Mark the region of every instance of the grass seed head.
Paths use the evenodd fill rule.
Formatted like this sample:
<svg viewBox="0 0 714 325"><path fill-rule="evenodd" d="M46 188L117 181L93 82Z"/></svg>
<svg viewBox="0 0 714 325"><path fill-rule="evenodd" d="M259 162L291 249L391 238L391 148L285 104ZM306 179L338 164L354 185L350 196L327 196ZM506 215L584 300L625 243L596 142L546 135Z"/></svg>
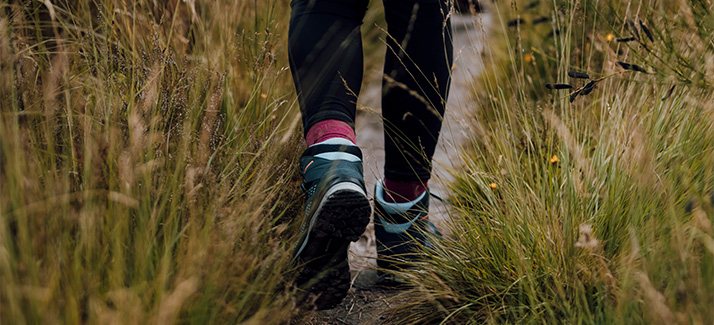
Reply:
<svg viewBox="0 0 714 325"><path fill-rule="evenodd" d="M546 38L551 38L557 35L560 35L560 29L553 29L555 30L551 30L546 36Z"/></svg>
<svg viewBox="0 0 714 325"><path fill-rule="evenodd" d="M573 87L572 85L566 84L545 84L546 88L549 89L553 90L554 88L555 90L562 89L572 89Z"/></svg>
<svg viewBox="0 0 714 325"><path fill-rule="evenodd" d="M636 25L635 24L631 19L627 18L626 21L628 27L632 33L634 37L638 40L640 39L639 32Z"/></svg>
<svg viewBox="0 0 714 325"><path fill-rule="evenodd" d="M532 21L532 25L537 25L543 23L544 23L550 20L550 18L546 16L541 17L537 18Z"/></svg>
<svg viewBox="0 0 714 325"><path fill-rule="evenodd" d="M508 22L507 25L509 27L514 27L523 24L524 20L521 18L517 18Z"/></svg>
<svg viewBox="0 0 714 325"><path fill-rule="evenodd" d="M635 64L625 63L627 62L618 61L617 64L621 66L623 69L628 70L645 73L647 73L647 71L643 68L642 67Z"/></svg>
<svg viewBox="0 0 714 325"><path fill-rule="evenodd" d="M591 93L594 88L595 84L595 81L590 81L589 83L585 85L581 91L580 95L585 96Z"/></svg>
<svg viewBox="0 0 714 325"><path fill-rule="evenodd" d="M571 104L579 94L580 94L581 90L577 90L570 94L569 100Z"/></svg>
<svg viewBox="0 0 714 325"><path fill-rule="evenodd" d="M580 72L573 71L569 71L568 74L568 76L572 78L583 79L590 79L590 77L588 74Z"/></svg>
<svg viewBox="0 0 714 325"><path fill-rule="evenodd" d="M653 36L650 30L643 24L642 20L639 20L639 25L642 30L650 41L653 42L654 42Z"/></svg>
<svg viewBox="0 0 714 325"><path fill-rule="evenodd" d="M526 4L525 10L535 9L536 8L540 5L540 1L536 0L535 1L531 1L527 6Z"/></svg>
<svg viewBox="0 0 714 325"><path fill-rule="evenodd" d="M634 37L629 37L625 38L619 38L618 37L617 42L630 42L636 40L636 38Z"/></svg>

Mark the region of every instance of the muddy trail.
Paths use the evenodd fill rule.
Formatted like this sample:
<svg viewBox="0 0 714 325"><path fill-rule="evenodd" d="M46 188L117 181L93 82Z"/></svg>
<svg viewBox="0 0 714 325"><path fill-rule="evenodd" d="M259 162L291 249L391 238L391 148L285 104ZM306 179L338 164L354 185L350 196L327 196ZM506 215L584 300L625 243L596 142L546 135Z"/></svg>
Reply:
<svg viewBox="0 0 714 325"><path fill-rule="evenodd" d="M471 82L484 70L483 51L486 40L486 31L491 19L488 13L473 15L455 15L452 20L454 35L454 64L451 88L447 104L446 116L434 158L433 177L429 184L431 191L445 198L449 196L447 185L452 180L451 173L458 170L460 147L465 144L471 133L473 115L477 108L471 96L473 87ZM370 223L360 240L350 246L350 267L352 275L352 286L344 301L333 309L310 313L297 322L311 324L378 324L383 322L383 312L391 307L404 303L409 299L398 291L376 287L377 273L374 269L376 262L376 244L373 225ZM381 63L376 68L365 73L365 84L360 95L359 108L356 124L357 143L363 151L364 159L365 179L369 196L372 197L375 181L383 177L384 147L380 100L381 88ZM445 235L449 236L447 224L450 213L448 207L438 200L431 200L430 218Z"/></svg>

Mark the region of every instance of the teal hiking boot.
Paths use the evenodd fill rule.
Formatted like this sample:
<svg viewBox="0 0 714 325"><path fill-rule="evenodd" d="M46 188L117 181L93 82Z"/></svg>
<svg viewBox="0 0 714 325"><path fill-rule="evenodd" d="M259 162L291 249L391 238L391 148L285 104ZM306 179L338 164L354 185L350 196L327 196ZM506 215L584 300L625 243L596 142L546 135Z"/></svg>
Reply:
<svg viewBox="0 0 714 325"><path fill-rule="evenodd" d="M390 273L381 270L404 270L409 262L423 259L423 253L418 252L421 247L428 248L433 247L433 241L441 238L441 234L434 224L430 222L428 217L430 193L428 189L419 197L413 201L402 203L389 203L385 201L384 194L383 180L379 180L375 186L375 203L374 224L377 243L378 284L389 286L398 285L404 281Z"/></svg>
<svg viewBox="0 0 714 325"><path fill-rule="evenodd" d="M302 293L301 303L314 303L318 310L333 308L343 300L350 286L350 276L348 260L348 249L351 242L357 241L365 230L371 216L371 207L366 195L363 177L362 155L360 149L348 141L340 139L333 139L308 147L300 159L301 174L304 181L300 188L306 193L304 209L304 219L294 254L293 261L300 270L295 284Z"/></svg>

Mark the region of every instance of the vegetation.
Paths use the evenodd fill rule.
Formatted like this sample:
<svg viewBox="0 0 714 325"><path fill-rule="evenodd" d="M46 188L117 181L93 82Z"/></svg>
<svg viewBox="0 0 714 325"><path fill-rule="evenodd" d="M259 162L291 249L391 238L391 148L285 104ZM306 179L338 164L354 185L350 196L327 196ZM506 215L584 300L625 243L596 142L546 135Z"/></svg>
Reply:
<svg viewBox="0 0 714 325"><path fill-rule="evenodd" d="M0 322L6 323L274 323L287 321L295 310L288 263L300 204L296 162L301 151L299 115L286 61L288 1L38 1L19 0L0 3ZM495 1L489 8L498 22L490 37L488 71L474 83L474 97L479 109L472 144L462 155L464 170L455 175L452 204L457 209L448 237L415 269L403 274L415 287L404 293L412 302L391 311L389 320L404 323L444 322L463 323L703 323L714 318L714 60L714 3L710 0L657 1L557 0L541 1ZM380 64L373 57L384 31L366 34L367 66ZM365 24L384 23L379 11L371 11Z"/></svg>
<svg viewBox="0 0 714 325"><path fill-rule="evenodd" d="M0 323L170 323L178 321L196 323L277 322L287 319L292 311L291 290L285 284L294 227L289 223L300 206L295 176L299 144L299 116L286 61L287 1L43 1L12 1L0 3L0 279Z"/></svg>
<svg viewBox="0 0 714 325"><path fill-rule="evenodd" d="M464 170L455 175L453 206L460 212L451 225L451 236L413 271L405 274L416 287L405 295L424 298L392 311L391 319L406 322L443 321L457 323L705 323L714 318L714 208L714 36L714 3L706 0L678 1L555 0L550 2L498 1L491 7L499 23L487 54L489 71L474 84L475 99L480 103L473 144L463 155Z"/></svg>

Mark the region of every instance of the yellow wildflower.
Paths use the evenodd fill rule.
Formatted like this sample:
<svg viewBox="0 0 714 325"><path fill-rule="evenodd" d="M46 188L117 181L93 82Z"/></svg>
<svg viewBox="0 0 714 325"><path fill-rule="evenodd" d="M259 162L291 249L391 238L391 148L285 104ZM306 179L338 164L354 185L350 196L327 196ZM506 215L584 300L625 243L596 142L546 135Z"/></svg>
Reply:
<svg viewBox="0 0 714 325"><path fill-rule="evenodd" d="M535 59L532 53L529 53L525 55L524 59L526 63L530 63L535 61Z"/></svg>

